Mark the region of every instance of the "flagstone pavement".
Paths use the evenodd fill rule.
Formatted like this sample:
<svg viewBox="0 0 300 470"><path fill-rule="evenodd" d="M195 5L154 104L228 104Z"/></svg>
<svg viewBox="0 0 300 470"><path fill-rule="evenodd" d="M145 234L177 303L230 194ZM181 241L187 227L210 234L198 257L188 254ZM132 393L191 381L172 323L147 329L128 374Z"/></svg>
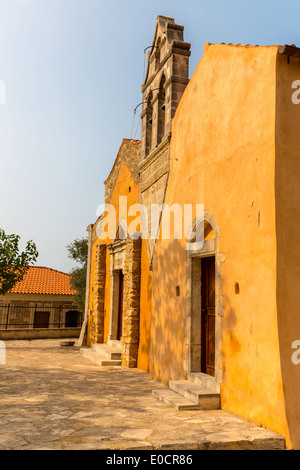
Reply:
<svg viewBox="0 0 300 470"><path fill-rule="evenodd" d="M0 365L0 450L29 450L48 449L52 450L133 449L283 449L285 444L283 438L272 432L221 410L213 411L178 411L152 397L152 389L164 388L163 385L149 378L148 374L138 369L128 369L120 367L100 367L82 356L78 347L61 347L61 340L33 340L31 341L6 341L6 365Z"/></svg>

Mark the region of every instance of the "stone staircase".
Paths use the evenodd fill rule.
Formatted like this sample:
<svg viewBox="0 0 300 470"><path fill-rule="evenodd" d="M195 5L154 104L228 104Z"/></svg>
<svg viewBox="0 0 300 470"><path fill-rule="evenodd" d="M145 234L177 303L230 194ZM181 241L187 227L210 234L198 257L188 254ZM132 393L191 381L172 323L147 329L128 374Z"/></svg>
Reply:
<svg viewBox="0 0 300 470"><path fill-rule="evenodd" d="M214 378L202 373L193 373L188 375L188 380L173 380L169 382L169 389L152 390L152 394L158 399L169 404L178 410L213 410L220 409L221 407L220 389Z"/></svg>
<svg viewBox="0 0 300 470"><path fill-rule="evenodd" d="M84 357L85 357L91 361L96 363L101 366L121 366L122 362L121 357L121 350L122 346L119 341L108 341L107 344L93 344L91 348L87 347L81 348L80 350Z"/></svg>

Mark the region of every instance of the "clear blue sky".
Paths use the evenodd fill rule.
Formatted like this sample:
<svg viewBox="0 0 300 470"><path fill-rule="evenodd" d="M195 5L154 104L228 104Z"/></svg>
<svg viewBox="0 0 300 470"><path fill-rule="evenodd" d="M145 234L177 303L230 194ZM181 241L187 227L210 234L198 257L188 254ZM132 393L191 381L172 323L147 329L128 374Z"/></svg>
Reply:
<svg viewBox="0 0 300 470"><path fill-rule="evenodd" d="M130 137L134 107L141 101L141 85L143 77L143 50L152 43L156 18L159 14L174 17L176 22L185 26L185 40L192 43L190 69L192 74L201 56L205 41L259 44L300 44L300 0L283 1L271 0L209 0L149 0L0 0L0 79L6 83L6 104L0 106L0 226L8 233L18 233L24 242L32 238L37 244L40 255L37 264L67 271L76 265L67 257L66 245L74 239L85 236L87 224L95 221L97 206L103 202L103 183L109 172L123 137Z"/></svg>

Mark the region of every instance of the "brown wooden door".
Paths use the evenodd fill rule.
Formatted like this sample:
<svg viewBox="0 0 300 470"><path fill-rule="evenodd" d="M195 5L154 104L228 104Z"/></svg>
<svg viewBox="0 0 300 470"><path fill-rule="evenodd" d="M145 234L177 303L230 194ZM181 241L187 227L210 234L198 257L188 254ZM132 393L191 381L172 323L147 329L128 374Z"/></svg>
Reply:
<svg viewBox="0 0 300 470"><path fill-rule="evenodd" d="M124 281L124 277L122 272L120 269L119 274L119 294L118 313L118 325L117 340L121 340L122 336L123 318L123 293Z"/></svg>
<svg viewBox="0 0 300 470"><path fill-rule="evenodd" d="M44 311L36 311L34 314L34 328L49 328L49 324L50 312Z"/></svg>
<svg viewBox="0 0 300 470"><path fill-rule="evenodd" d="M201 289L202 304L201 327L201 371L209 375L214 376L215 374L215 257L202 258L202 274L201 278L202 282Z"/></svg>

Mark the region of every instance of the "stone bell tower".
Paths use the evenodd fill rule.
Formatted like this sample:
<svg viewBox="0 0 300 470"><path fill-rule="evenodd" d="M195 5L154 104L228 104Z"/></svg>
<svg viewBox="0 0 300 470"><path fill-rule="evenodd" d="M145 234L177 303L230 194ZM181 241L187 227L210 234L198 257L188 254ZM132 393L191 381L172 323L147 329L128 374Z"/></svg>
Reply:
<svg viewBox="0 0 300 470"><path fill-rule="evenodd" d="M173 18L157 16L156 27L153 43L148 55L148 61L145 79L142 86L143 102L143 107L141 115L142 125L140 173L140 186L142 203L147 207L150 217L150 207L152 203L160 204L164 203L169 171L169 148L171 136L171 123L181 98L188 83L189 67L190 44L184 41L183 33L184 27L176 24ZM148 250L151 263L155 240L148 240ZM149 219L147 232L151 232L151 224Z"/></svg>

